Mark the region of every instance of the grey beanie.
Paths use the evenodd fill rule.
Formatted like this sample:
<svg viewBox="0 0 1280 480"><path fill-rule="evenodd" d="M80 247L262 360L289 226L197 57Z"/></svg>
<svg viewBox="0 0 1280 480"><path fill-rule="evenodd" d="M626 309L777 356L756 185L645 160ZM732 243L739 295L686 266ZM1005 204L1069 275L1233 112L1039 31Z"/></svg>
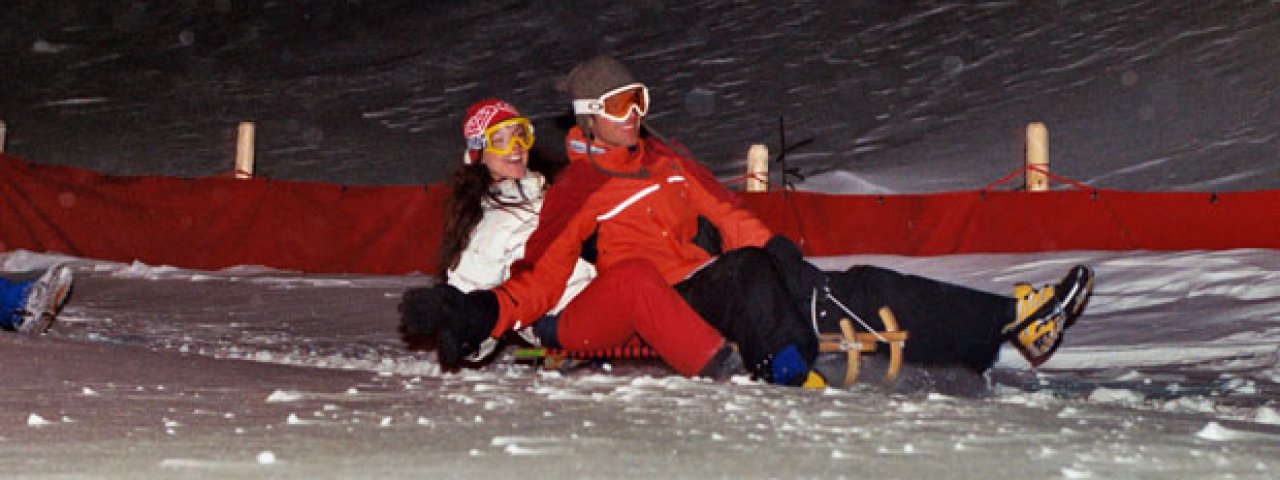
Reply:
<svg viewBox="0 0 1280 480"><path fill-rule="evenodd" d="M615 58L605 55L601 55L579 64L573 68L564 81L565 90L571 95L572 99L594 99L614 88L636 82L635 78L627 67Z"/></svg>
<svg viewBox="0 0 1280 480"><path fill-rule="evenodd" d="M613 57L606 55L600 55L575 66L565 78L558 85L559 89L570 94L571 100L582 99L594 99L614 88L638 82L625 65ZM576 115L578 125L583 128L585 134L590 135L588 124L589 115Z"/></svg>

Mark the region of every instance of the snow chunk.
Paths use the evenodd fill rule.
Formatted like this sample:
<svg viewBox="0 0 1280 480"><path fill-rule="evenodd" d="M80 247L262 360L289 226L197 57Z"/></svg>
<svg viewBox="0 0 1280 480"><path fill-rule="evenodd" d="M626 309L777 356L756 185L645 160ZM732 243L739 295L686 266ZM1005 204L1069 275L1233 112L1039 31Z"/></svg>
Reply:
<svg viewBox="0 0 1280 480"><path fill-rule="evenodd" d="M51 423L39 415L34 413L30 413L27 420L27 425L33 427L38 427L47 426L51 424Z"/></svg>
<svg viewBox="0 0 1280 480"><path fill-rule="evenodd" d="M1215 441L1227 441L1239 438L1239 432L1222 426L1219 423L1211 421L1194 435L1198 438Z"/></svg>
<svg viewBox="0 0 1280 480"><path fill-rule="evenodd" d="M730 378L730 383L734 385L744 386L749 385L758 385L759 383L751 378L749 375L735 375Z"/></svg>
<svg viewBox="0 0 1280 480"><path fill-rule="evenodd" d="M296 391L278 390L274 390L266 399L266 403L275 403L290 402L299 400L302 398L302 394Z"/></svg>
<svg viewBox="0 0 1280 480"><path fill-rule="evenodd" d="M562 453L566 452L562 439L556 437L538 436L499 436L492 439L489 445L503 448L504 452L512 456L542 455Z"/></svg>
<svg viewBox="0 0 1280 480"><path fill-rule="evenodd" d="M1216 404L1213 400L1203 397L1180 397L1165 402L1161 410L1175 412L1187 412L1210 413L1216 411Z"/></svg>
<svg viewBox="0 0 1280 480"><path fill-rule="evenodd" d="M1136 370L1128 370L1126 372L1116 376L1114 380L1128 382L1133 382L1141 380L1150 380L1140 372Z"/></svg>
<svg viewBox="0 0 1280 480"><path fill-rule="evenodd" d="M269 465L277 463L277 458L275 454L271 451L260 451L256 457L256 461L260 464L265 465Z"/></svg>
<svg viewBox="0 0 1280 480"><path fill-rule="evenodd" d="M112 277L119 278L134 278L152 280L156 280L174 277L183 272L176 267L163 265L159 266L152 266L135 260L128 267L116 269L112 273Z"/></svg>
<svg viewBox="0 0 1280 480"><path fill-rule="evenodd" d="M508 455L517 456L532 456L551 455L565 453L565 449L561 448L531 448L518 445L508 445L503 449Z"/></svg>
<svg viewBox="0 0 1280 480"><path fill-rule="evenodd" d="M1146 398L1141 393L1125 389L1098 388L1091 393L1087 399L1091 402L1117 404L1135 404L1140 403Z"/></svg>
<svg viewBox="0 0 1280 480"><path fill-rule="evenodd" d="M1280 413L1275 409L1269 406L1263 406L1254 411L1253 420L1258 423L1276 425L1280 425Z"/></svg>
<svg viewBox="0 0 1280 480"><path fill-rule="evenodd" d="M549 436L498 436L492 438L490 442L490 446L506 446L520 444L557 444L563 442L560 438Z"/></svg>
<svg viewBox="0 0 1280 480"><path fill-rule="evenodd" d="M920 404L912 402L903 402L898 405L898 411L902 413L918 413L922 412L926 409Z"/></svg>
<svg viewBox="0 0 1280 480"><path fill-rule="evenodd" d="M1093 474L1089 471L1075 467L1064 467L1062 470L1063 478L1070 479L1082 479L1093 478Z"/></svg>
<svg viewBox="0 0 1280 480"><path fill-rule="evenodd" d="M185 458L164 458L159 463L159 467L169 469L169 468L180 469L203 468L216 468L221 465L217 462L197 459Z"/></svg>

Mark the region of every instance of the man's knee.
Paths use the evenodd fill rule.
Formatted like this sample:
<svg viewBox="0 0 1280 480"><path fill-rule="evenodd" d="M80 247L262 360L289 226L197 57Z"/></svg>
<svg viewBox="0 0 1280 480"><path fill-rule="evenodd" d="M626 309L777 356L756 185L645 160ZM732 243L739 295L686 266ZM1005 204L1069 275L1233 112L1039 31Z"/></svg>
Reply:
<svg viewBox="0 0 1280 480"><path fill-rule="evenodd" d="M647 259L639 258L629 258L615 263L606 271L596 278L593 282L603 282L620 286L626 286L628 290L653 286L659 286L668 287L667 283L655 265Z"/></svg>
<svg viewBox="0 0 1280 480"><path fill-rule="evenodd" d="M621 276L631 277L638 276L661 276L656 266L650 260L637 257L625 259L615 263L609 268L609 274L617 273Z"/></svg>
<svg viewBox="0 0 1280 480"><path fill-rule="evenodd" d="M775 270L775 260L772 255L766 250L760 247L743 247L730 251L715 261L718 263L724 262L725 266L729 267L738 272L763 272Z"/></svg>

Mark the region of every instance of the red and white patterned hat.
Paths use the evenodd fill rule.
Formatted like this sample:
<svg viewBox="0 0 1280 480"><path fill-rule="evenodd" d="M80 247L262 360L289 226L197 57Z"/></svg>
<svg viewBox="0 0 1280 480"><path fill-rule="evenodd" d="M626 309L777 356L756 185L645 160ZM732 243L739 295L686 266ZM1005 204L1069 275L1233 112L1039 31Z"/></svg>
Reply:
<svg viewBox="0 0 1280 480"><path fill-rule="evenodd" d="M464 157L464 164L470 164L478 160L480 151L483 147L483 136L486 129L495 124L520 115L516 108L507 102L494 98L488 98L472 104L467 111L467 115L462 128L464 137L467 141L468 147L467 153ZM472 147L480 144L479 148Z"/></svg>

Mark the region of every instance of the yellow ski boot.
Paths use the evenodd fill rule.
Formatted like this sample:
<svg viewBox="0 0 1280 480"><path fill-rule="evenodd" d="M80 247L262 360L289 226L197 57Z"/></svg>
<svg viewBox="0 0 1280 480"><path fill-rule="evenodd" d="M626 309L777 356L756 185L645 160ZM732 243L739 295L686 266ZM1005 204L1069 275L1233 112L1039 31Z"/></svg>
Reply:
<svg viewBox="0 0 1280 480"><path fill-rule="evenodd" d="M1016 303L1015 320L1004 326L1001 333L1012 334L1034 364L1042 363L1056 349L1062 338L1062 333L1082 313L1093 288L1094 275L1091 269L1083 265L1075 265L1058 285L1045 285L1037 289L1025 283L1015 285L1014 292Z"/></svg>

